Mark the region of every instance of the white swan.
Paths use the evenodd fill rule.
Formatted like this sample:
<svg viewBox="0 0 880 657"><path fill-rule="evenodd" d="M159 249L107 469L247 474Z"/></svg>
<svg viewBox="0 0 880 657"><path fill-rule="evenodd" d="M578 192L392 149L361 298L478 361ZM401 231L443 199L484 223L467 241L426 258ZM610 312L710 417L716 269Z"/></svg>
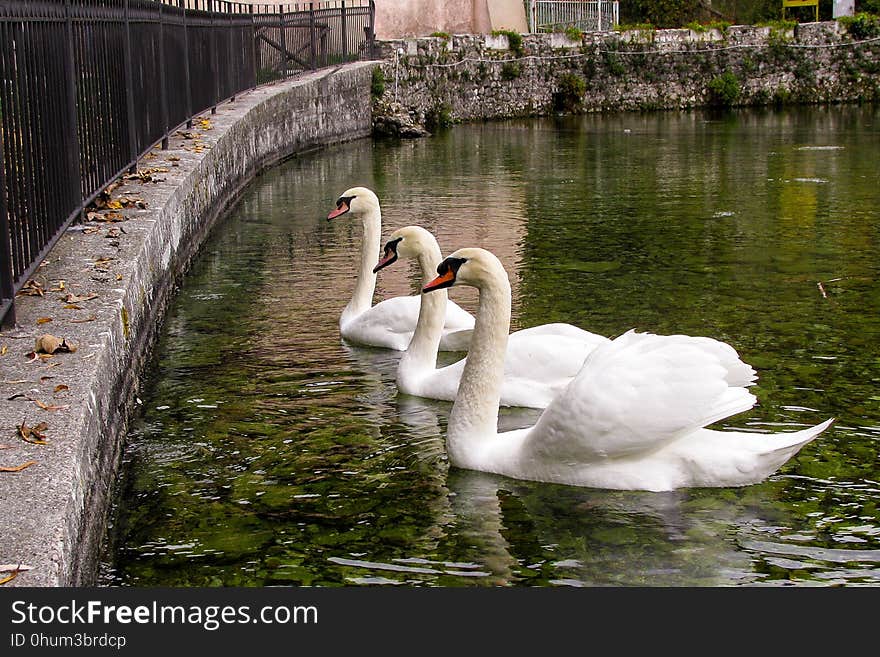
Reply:
<svg viewBox="0 0 880 657"><path fill-rule="evenodd" d="M328 221L347 213L360 218L363 226L360 267L352 298L343 311L339 321L341 335L350 342L402 351L406 350L414 331L419 312L421 295L394 297L372 305L376 281L376 275L372 268L379 256L381 235L381 213L379 201L375 193L364 187L354 187L345 191L336 202L336 208L328 214ZM450 302L447 307L440 349L446 351L462 351L467 349L475 319L457 304Z"/></svg>
<svg viewBox="0 0 880 657"><path fill-rule="evenodd" d="M492 253L478 248L462 248L440 263L437 277L422 289L427 292L453 285L470 285L479 289L479 305L469 355L448 422L447 451L451 465L524 479L614 489L670 490L683 487L740 486L761 482L825 429L834 418L813 427L793 432L766 434L705 429L708 424L751 408L757 399L744 388L754 377L729 346L711 339L655 335L631 331L595 349L586 360L580 373L549 405L533 427L500 433L496 429L510 315L510 285L504 268Z"/></svg>
<svg viewBox="0 0 880 657"><path fill-rule="evenodd" d="M553 323L516 331L509 336L504 363L504 375L500 396L501 405L543 408L567 385L578 372L587 355L598 345L607 342L607 338L583 330L570 324ZM466 358L442 368L436 369L438 349L447 301L447 291L441 290L433 293L423 293L418 321L411 342L399 362L396 379L398 389L405 394L450 401L455 399ZM417 259L425 285L435 277L437 267L443 258L436 237L420 226L407 226L393 231L383 250L383 257L374 268L374 273L400 259Z"/></svg>

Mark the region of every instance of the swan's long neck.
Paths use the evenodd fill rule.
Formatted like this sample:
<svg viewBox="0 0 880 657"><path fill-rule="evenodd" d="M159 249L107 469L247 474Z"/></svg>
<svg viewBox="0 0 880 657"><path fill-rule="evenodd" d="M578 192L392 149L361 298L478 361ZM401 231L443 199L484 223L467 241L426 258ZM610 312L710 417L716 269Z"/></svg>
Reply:
<svg viewBox="0 0 880 657"><path fill-rule="evenodd" d="M420 311L414 333L409 345L398 366L398 380L403 376L414 375L435 369L445 316L446 306L448 295L446 289L421 294ZM434 242L420 253L418 260L422 276L422 287L436 277L436 269L442 258L439 246Z"/></svg>
<svg viewBox="0 0 880 657"><path fill-rule="evenodd" d="M479 442L497 434L497 422L511 314L511 289L506 274L502 272L493 279L492 284L481 287L477 315L466 362L454 404L449 418L447 436L447 449L451 463L455 465L466 462L465 454L477 447Z"/></svg>
<svg viewBox="0 0 880 657"><path fill-rule="evenodd" d="M372 305L376 282L376 275L372 270L379 258L381 234L381 210L376 206L362 215L363 232L361 246L361 257L360 266L352 298L342 314L340 321L341 325L369 309Z"/></svg>

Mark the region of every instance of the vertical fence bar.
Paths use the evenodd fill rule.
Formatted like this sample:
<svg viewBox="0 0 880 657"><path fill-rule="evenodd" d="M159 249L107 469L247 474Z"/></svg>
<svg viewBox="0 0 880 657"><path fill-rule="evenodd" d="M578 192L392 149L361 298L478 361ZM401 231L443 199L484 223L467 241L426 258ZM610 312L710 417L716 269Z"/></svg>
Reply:
<svg viewBox="0 0 880 657"><path fill-rule="evenodd" d="M283 4L279 6L280 30L280 40L282 52L281 51L282 79L286 79L287 75L287 63L288 53L286 43L286 30L284 8Z"/></svg>
<svg viewBox="0 0 880 657"><path fill-rule="evenodd" d="M0 273L0 314L0 328L7 329L14 327L16 319L15 312L15 294L13 281L14 277L11 248L11 236L7 210L5 170L5 154L3 138L3 130L0 130L0 265L4 269ZM4 312L2 307L9 305Z"/></svg>
<svg viewBox="0 0 880 657"><path fill-rule="evenodd" d="M313 70L317 68L317 37L315 11L313 2L311 2L309 12L309 24L310 46L310 68Z"/></svg>
<svg viewBox="0 0 880 657"><path fill-rule="evenodd" d="M345 0L342 0L341 7L341 25L342 47L342 57L344 61L347 61L348 55L348 37L346 15L346 11Z"/></svg>
<svg viewBox="0 0 880 657"><path fill-rule="evenodd" d="M375 0L370 0L369 5L369 28L367 37L368 39L368 50L370 59L375 59Z"/></svg>
<svg viewBox="0 0 880 657"><path fill-rule="evenodd" d="M258 67L257 63L258 49L255 18L254 11L254 3L249 4L250 24L250 42L252 45L252 55L251 60L253 76L253 84L251 88L255 89L258 83L257 79Z"/></svg>
<svg viewBox="0 0 880 657"><path fill-rule="evenodd" d="M67 164L70 175L68 183L72 188L70 192L72 199L77 199L80 207L80 215L82 215L83 180L82 163L80 154L81 150L79 135L79 125L77 103L77 83L76 79L74 37L71 3L71 0L65 0L66 42L66 55L64 60L67 108L68 117L71 134L67 142Z"/></svg>
<svg viewBox="0 0 880 657"><path fill-rule="evenodd" d="M229 32L227 37L228 47L228 75L232 76L237 69L234 65L233 50L233 37L235 30L233 19L232 4L228 1L226 5L229 16ZM235 101L238 85L236 84L237 76L230 78L229 88L233 91L230 99L231 103Z"/></svg>
<svg viewBox="0 0 880 657"><path fill-rule="evenodd" d="M126 98L128 129L130 163L129 172L134 173L137 167L138 146L137 141L135 118L134 88L130 23L130 0L124 0L124 68L126 92Z"/></svg>
<svg viewBox="0 0 880 657"><path fill-rule="evenodd" d="M166 43L164 31L164 20L163 5L165 4L160 2L158 7L159 17L159 61L161 120L163 137L161 143L161 149L166 151L169 147L169 106L167 84L167 78L165 70L166 59L165 54Z"/></svg>
<svg viewBox="0 0 880 657"><path fill-rule="evenodd" d="M217 43L216 12L216 4L218 0L208 0L207 6L209 14L209 42L211 65L213 69L214 87L213 101L211 107L211 115L216 114L217 105L220 95L219 50Z"/></svg>
<svg viewBox="0 0 880 657"><path fill-rule="evenodd" d="M178 5L182 12L183 33L184 69L185 84L186 110L187 119L186 124L187 129L191 129L193 125L192 120L192 97L190 67L190 57L187 18L187 13L188 9L185 4L185 0L178 0Z"/></svg>

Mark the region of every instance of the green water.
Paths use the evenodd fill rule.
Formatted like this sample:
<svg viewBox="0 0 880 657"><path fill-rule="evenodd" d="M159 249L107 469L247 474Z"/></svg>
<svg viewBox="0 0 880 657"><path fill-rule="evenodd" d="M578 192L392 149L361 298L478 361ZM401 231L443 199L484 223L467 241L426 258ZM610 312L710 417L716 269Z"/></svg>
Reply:
<svg viewBox="0 0 880 657"><path fill-rule="evenodd" d="M830 107L768 112L625 114L459 126L434 138L395 144L351 143L288 161L257 179L208 241L172 305L130 435L101 583L126 586L317 585L401 584L462 586L647 585L880 585L880 334L878 281L880 108ZM612 337L630 329L712 336L730 342L759 371L758 406L718 425L766 430L801 427L835 416L836 424L763 483L744 488L679 490L671 493L618 492L525 482L447 467L443 440L450 404L397 395L393 380L398 353L345 345L338 336L338 316L352 294L361 228L349 220L324 220L340 192L358 183L374 188L383 203L384 234L416 222L435 232L445 253L465 245L491 248L507 266L514 289L514 328L564 320ZM413 292L417 273L400 264L380 273L377 298ZM501 417L502 428L528 425L539 412L508 408ZM456 287L449 296L472 310L476 294Z"/></svg>

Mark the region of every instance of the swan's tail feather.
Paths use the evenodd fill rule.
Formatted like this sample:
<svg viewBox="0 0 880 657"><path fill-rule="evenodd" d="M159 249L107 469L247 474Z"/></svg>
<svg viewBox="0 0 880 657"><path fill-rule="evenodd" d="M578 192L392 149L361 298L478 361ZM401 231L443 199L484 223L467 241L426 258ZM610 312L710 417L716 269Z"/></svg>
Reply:
<svg viewBox="0 0 880 657"><path fill-rule="evenodd" d="M692 479L689 485L704 486L741 486L761 482L771 475L796 454L803 447L817 437L835 421L833 417L815 426L792 432L765 434L748 432L703 430L694 434L673 449L684 448L682 462L689 473L686 477Z"/></svg>
<svg viewBox="0 0 880 657"><path fill-rule="evenodd" d="M707 415L701 420L702 426L707 426L713 423L751 409L757 402L757 398L743 387L736 387L734 388L728 388L722 396Z"/></svg>

